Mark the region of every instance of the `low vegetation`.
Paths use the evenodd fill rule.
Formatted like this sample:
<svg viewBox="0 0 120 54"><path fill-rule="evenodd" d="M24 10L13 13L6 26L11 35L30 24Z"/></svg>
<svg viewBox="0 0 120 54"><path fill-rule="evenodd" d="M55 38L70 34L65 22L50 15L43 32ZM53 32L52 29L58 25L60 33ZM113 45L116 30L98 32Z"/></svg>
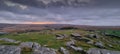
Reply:
<svg viewBox="0 0 120 54"><path fill-rule="evenodd" d="M109 34L115 35L120 37L120 30L105 30L103 31Z"/></svg>

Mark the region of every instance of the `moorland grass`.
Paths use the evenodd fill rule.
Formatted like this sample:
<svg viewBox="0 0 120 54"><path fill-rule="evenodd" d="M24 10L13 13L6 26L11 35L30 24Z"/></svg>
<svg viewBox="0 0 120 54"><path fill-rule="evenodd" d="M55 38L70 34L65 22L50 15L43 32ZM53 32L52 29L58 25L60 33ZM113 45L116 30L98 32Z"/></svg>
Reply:
<svg viewBox="0 0 120 54"><path fill-rule="evenodd" d="M90 34L90 32L83 30L76 29L78 30L72 29L74 30L57 30L51 31L47 30L43 32L44 31L36 32L31 32L23 33L15 34L13 33L5 35L0 35L0 38L8 38L13 39L18 41L27 42L36 42L43 46L46 46L51 48L58 49L61 47L65 47L66 49L65 43L68 41L70 41L70 34L73 33L78 33L82 35L83 36L87 35L85 34ZM110 42L106 42L110 40L119 41L120 41L120 39L118 38L113 38L105 36L100 35L98 35L102 37L99 39L95 39L95 38L91 40L97 41L101 41L105 44L106 48L106 49L113 50L120 50L120 45L116 44L112 44L112 41ZM76 44L78 47L81 47L85 49L86 50L88 50L90 48L98 48L96 46L88 44L82 41L77 41ZM64 34L68 35L68 38L66 38L62 40L56 40L55 34ZM0 44L7 45L17 45L17 44L5 42L4 41L0 41ZM72 50L70 50L70 53L73 54L79 54L79 53ZM23 51L22 54L29 54L32 52L27 52ZM109 44L113 45L113 48L108 47L108 43Z"/></svg>

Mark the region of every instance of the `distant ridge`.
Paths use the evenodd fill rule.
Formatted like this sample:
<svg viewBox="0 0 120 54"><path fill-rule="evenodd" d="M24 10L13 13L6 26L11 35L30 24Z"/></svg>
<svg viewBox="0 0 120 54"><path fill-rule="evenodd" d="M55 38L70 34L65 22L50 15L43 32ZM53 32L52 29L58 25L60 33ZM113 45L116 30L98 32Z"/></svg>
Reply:
<svg viewBox="0 0 120 54"><path fill-rule="evenodd" d="M14 29L19 30L19 29L22 30L20 29L25 30L23 29L32 30L30 29L35 30L49 29L59 29L63 27L74 27L80 29L93 30L103 30L107 29L120 30L120 26L98 26L84 25L79 25L65 24L12 24L0 23L0 30L12 30L10 29L16 30Z"/></svg>

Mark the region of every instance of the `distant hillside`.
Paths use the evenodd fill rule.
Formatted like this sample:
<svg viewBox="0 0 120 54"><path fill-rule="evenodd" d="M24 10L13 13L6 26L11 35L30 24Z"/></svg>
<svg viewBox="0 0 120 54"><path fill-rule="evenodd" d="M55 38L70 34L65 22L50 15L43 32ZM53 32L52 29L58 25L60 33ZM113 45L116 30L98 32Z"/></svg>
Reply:
<svg viewBox="0 0 120 54"><path fill-rule="evenodd" d="M0 31L11 32L17 32L18 31L22 32L25 31L23 32L30 31L39 31L45 29L60 29L66 27L70 27L68 28L72 27L80 29L93 30L97 30L95 29L101 30L105 29L103 30L108 29L120 30L120 26L91 26L81 25L77 25L63 24L0 24Z"/></svg>

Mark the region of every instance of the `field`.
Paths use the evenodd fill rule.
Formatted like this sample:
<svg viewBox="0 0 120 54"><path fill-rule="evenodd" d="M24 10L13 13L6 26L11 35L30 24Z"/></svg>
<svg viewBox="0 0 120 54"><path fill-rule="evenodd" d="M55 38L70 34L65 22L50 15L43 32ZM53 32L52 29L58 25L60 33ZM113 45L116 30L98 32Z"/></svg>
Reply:
<svg viewBox="0 0 120 54"><path fill-rule="evenodd" d="M91 40L97 41L101 41L105 44L106 48L106 49L113 50L120 50L120 45L116 44L118 43L113 44L114 41L120 41L120 38L115 38L117 37L112 38L107 36L103 36L99 34L99 31L91 32L85 30L75 29L71 29L69 30L52 30L54 31L50 30L45 30L38 32L33 32L19 33L13 33L4 35L0 35L0 38L8 38L24 42L36 42L43 46L46 46L50 48L54 48L54 49L58 50L61 46L66 48L66 42L70 41L70 34L73 33L78 33L82 35L83 36L88 35L86 34L96 33L100 36L102 37L99 39L93 39ZM88 50L90 48L98 48L96 46L88 44L82 41L77 41L76 44L78 47L81 47L85 49L86 50ZM66 34L68 37L69 35L69 37L62 40L56 40L56 38L55 34ZM17 44L11 43L0 41L0 44L5 45L19 45ZM114 30L115 33L112 32L114 31L106 31L112 34L119 35L120 35L120 30L119 32L117 31L115 32ZM72 50L70 50L71 54L79 54L79 53ZM23 54L29 54L32 52L29 52L23 51ZM109 44L113 45L113 48L111 48L107 45ZM110 41L110 42L107 41L111 40ZM59 51L58 54L60 54Z"/></svg>
<svg viewBox="0 0 120 54"><path fill-rule="evenodd" d="M120 30L105 30L104 32L108 33L109 34L115 35L120 37Z"/></svg>

